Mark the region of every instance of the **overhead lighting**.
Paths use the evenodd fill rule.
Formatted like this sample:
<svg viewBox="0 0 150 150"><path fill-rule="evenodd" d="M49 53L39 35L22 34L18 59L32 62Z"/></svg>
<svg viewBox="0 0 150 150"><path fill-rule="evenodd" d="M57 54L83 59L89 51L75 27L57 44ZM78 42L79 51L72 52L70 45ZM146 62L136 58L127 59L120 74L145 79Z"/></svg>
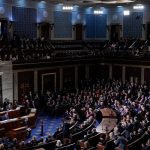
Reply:
<svg viewBox="0 0 150 150"><path fill-rule="evenodd" d="M138 10L143 10L144 9L144 5L140 4L136 4L138 5L134 5L133 8L133 9Z"/></svg>
<svg viewBox="0 0 150 150"><path fill-rule="evenodd" d="M42 0L41 3L46 3L46 1Z"/></svg>
<svg viewBox="0 0 150 150"><path fill-rule="evenodd" d="M73 6L63 6L63 8L61 9L66 10L73 10Z"/></svg>
<svg viewBox="0 0 150 150"><path fill-rule="evenodd" d="M124 16L126 16L130 15L130 11L128 10L124 10L123 12Z"/></svg>
<svg viewBox="0 0 150 150"><path fill-rule="evenodd" d="M123 6L119 5L116 7L120 8Z"/></svg>
<svg viewBox="0 0 150 150"><path fill-rule="evenodd" d="M103 11L101 10L94 10L94 14L103 14Z"/></svg>
<svg viewBox="0 0 150 150"><path fill-rule="evenodd" d="M130 3L136 1L134 0L98 0L99 3L110 4L117 4Z"/></svg>
<svg viewBox="0 0 150 150"><path fill-rule="evenodd" d="M111 0L107 1L109 0L103 0L105 1L101 1L101 3L109 4L113 4L117 3L117 0Z"/></svg>

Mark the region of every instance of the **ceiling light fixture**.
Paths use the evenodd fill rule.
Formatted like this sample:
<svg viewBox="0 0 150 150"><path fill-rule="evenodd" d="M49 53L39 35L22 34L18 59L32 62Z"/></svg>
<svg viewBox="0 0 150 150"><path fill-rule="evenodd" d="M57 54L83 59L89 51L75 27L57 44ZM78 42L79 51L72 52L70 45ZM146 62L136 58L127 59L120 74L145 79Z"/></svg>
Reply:
<svg viewBox="0 0 150 150"><path fill-rule="evenodd" d="M124 16L126 16L130 15L130 11L128 10L124 10L123 12Z"/></svg>
<svg viewBox="0 0 150 150"><path fill-rule="evenodd" d="M63 6L63 8L61 9L66 10L73 10L73 6Z"/></svg>
<svg viewBox="0 0 150 150"><path fill-rule="evenodd" d="M103 14L103 11L101 10L94 10L94 14Z"/></svg>
<svg viewBox="0 0 150 150"><path fill-rule="evenodd" d="M134 5L133 8L133 9L138 10L143 10L144 9L144 5L140 4L136 4L138 5Z"/></svg>

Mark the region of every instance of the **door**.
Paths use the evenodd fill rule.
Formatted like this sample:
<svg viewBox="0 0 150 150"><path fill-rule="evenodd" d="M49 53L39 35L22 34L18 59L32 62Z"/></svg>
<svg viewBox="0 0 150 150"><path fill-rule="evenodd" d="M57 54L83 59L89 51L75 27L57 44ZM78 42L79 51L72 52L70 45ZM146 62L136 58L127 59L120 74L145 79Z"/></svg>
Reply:
<svg viewBox="0 0 150 150"><path fill-rule="evenodd" d="M146 33L147 37L147 41L148 39L150 42L150 23L147 23L147 35Z"/></svg>
<svg viewBox="0 0 150 150"><path fill-rule="evenodd" d="M56 73L45 73L47 74L42 74L42 92L45 93L47 91L55 91L56 89Z"/></svg>
<svg viewBox="0 0 150 150"><path fill-rule="evenodd" d="M118 41L120 38L120 30L121 26L118 24L114 24L110 26L110 40L113 41Z"/></svg>
<svg viewBox="0 0 150 150"><path fill-rule="evenodd" d="M75 27L75 40L82 40L83 38L83 25L81 24L76 24Z"/></svg>
<svg viewBox="0 0 150 150"><path fill-rule="evenodd" d="M6 19L0 18L0 36L3 40L7 40L7 31L8 33L7 29L8 31L7 24L8 23Z"/></svg>
<svg viewBox="0 0 150 150"><path fill-rule="evenodd" d="M50 38L50 24L45 22L44 22L42 23L41 24L41 37L45 37L43 38L48 39Z"/></svg>

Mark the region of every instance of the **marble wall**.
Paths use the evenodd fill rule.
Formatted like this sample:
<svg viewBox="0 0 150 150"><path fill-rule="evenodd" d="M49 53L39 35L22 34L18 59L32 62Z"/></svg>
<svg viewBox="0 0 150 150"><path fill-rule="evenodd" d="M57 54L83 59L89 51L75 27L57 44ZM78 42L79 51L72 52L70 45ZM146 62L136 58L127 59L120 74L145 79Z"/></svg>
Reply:
<svg viewBox="0 0 150 150"><path fill-rule="evenodd" d="M9 99L12 103L13 99L13 74L12 67L12 63L7 61L2 61L4 62L0 62L0 74L2 78L2 100L3 102L5 98Z"/></svg>

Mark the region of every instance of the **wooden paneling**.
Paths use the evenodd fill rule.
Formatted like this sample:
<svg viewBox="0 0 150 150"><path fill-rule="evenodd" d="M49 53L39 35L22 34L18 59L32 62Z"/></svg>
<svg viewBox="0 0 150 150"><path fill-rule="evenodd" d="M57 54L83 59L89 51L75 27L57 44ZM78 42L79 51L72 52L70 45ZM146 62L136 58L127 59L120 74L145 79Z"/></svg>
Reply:
<svg viewBox="0 0 150 150"><path fill-rule="evenodd" d="M112 66L112 79L122 80L122 66Z"/></svg>
<svg viewBox="0 0 150 150"><path fill-rule="evenodd" d="M82 81L85 80L85 66L79 66L78 69L78 83L80 87L81 83L81 79Z"/></svg>
<svg viewBox="0 0 150 150"><path fill-rule="evenodd" d="M89 65L89 79L95 79L96 77L96 67L94 63L93 65Z"/></svg>
<svg viewBox="0 0 150 150"><path fill-rule="evenodd" d="M48 70L42 70L38 71L38 91L41 91L42 93L42 76L45 75L56 74L56 84L56 89L59 88L59 69L50 69ZM47 81L51 84L55 83L55 81L53 81L51 82L53 83L50 83L52 79L54 79L55 80L55 78L54 78L51 76L47 78ZM54 89L50 89L48 90L52 90ZM50 86L51 87L54 85Z"/></svg>
<svg viewBox="0 0 150 150"><path fill-rule="evenodd" d="M32 71L29 71L25 72L19 72L18 75L18 97L21 97L22 94L27 94L31 91L32 93L34 90L34 72Z"/></svg>
<svg viewBox="0 0 150 150"><path fill-rule="evenodd" d="M149 82L150 84L150 68L145 68L144 73L145 73L144 76L144 80L148 83Z"/></svg>
<svg viewBox="0 0 150 150"><path fill-rule="evenodd" d="M108 79L109 75L109 66L107 65L100 65L100 73L99 71L100 75L100 78L103 79Z"/></svg>
<svg viewBox="0 0 150 150"><path fill-rule="evenodd" d="M126 75L126 80L130 81L131 77L133 77L133 81L135 82L137 78L139 84L141 81L141 68L133 67L126 67L126 74L125 77Z"/></svg>
<svg viewBox="0 0 150 150"><path fill-rule="evenodd" d="M75 86L75 68L73 67L67 67L63 69L63 84L64 88L71 89L69 88L74 88Z"/></svg>

